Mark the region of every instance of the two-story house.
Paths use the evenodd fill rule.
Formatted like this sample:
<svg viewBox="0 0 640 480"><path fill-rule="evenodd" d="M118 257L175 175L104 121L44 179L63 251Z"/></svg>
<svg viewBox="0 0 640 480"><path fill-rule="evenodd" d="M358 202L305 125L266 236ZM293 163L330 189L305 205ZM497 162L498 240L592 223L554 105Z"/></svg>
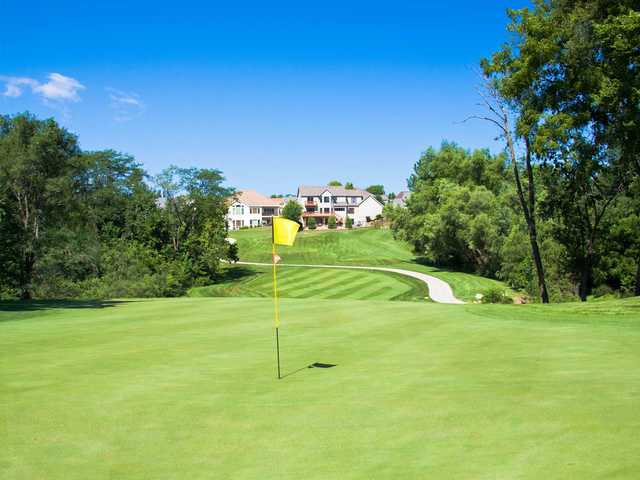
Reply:
<svg viewBox="0 0 640 480"><path fill-rule="evenodd" d="M299 186L297 193L297 199L303 208L302 218L305 226L307 225L309 218L315 218L318 225L323 225L327 223L329 217L335 216L338 224L344 224L347 217L351 218L356 226L362 226L373 220L382 213L383 206L373 195L366 191L358 189L347 189L343 187L325 186Z"/></svg>
<svg viewBox="0 0 640 480"><path fill-rule="evenodd" d="M254 190L244 190L236 193L229 201L227 217L227 222L230 230L236 230L245 227L255 227L271 225L273 216L279 216L284 205L284 199L280 198L270 198L265 196Z"/></svg>

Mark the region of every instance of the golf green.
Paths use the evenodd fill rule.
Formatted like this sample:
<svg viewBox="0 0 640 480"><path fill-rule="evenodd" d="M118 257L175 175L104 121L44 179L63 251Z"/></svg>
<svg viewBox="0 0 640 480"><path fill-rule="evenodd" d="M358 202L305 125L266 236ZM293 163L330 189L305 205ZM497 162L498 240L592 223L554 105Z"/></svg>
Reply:
<svg viewBox="0 0 640 480"><path fill-rule="evenodd" d="M182 298L136 301L53 303L0 303L0 344L2 372L0 423L0 478L13 479L347 479L445 479L636 478L640 469L640 299L552 306L449 305L378 301L283 299L281 343L285 379L276 380L271 301L260 298ZM314 362L337 365L332 368L306 368Z"/></svg>

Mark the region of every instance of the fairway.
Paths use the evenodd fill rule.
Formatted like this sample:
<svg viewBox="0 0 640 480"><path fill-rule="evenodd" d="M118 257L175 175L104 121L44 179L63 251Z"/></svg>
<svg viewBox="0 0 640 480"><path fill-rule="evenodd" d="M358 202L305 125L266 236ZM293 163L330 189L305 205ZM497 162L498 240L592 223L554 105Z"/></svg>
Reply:
<svg viewBox="0 0 640 480"><path fill-rule="evenodd" d="M503 282L468 273L448 270L422 264L418 262L407 243L394 239L391 231L387 229L369 228L361 228L350 230L331 230L317 231L305 230L299 234L293 247L278 247L284 264L382 266L411 270L431 275L449 283L454 293L458 298L469 301L474 300L476 295L492 288L498 288L508 292L512 291ZM255 228L230 232L230 236L237 240L240 260L248 262L260 262L267 263L271 261L271 230L267 228Z"/></svg>
<svg viewBox="0 0 640 480"><path fill-rule="evenodd" d="M471 306L343 300L283 299L281 336L284 379L276 380L271 300L258 298L181 298L136 301L0 304L0 349L2 356L0 477L10 479L175 479L180 478L263 479L445 479L636 478L640 467L640 348L640 299L554 306ZM305 368L313 362L336 364L333 369Z"/></svg>
<svg viewBox="0 0 640 480"><path fill-rule="evenodd" d="M428 288L423 282L397 274L359 270L347 270L319 268L278 267L278 293L280 297L287 298L381 300L425 300L429 294ZM193 297L216 296L272 297L273 293L272 271L270 267L250 266L228 267L229 277L223 282L207 287L197 287L190 290L189 295Z"/></svg>

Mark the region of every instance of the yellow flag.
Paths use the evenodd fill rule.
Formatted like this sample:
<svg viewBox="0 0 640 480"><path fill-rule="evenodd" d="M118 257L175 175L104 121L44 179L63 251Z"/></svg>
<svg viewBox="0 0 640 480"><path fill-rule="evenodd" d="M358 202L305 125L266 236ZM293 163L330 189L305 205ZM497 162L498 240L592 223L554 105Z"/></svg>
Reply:
<svg viewBox="0 0 640 480"><path fill-rule="evenodd" d="M292 246L294 244L295 238L299 228L299 224L298 223L282 217L273 217L273 244Z"/></svg>

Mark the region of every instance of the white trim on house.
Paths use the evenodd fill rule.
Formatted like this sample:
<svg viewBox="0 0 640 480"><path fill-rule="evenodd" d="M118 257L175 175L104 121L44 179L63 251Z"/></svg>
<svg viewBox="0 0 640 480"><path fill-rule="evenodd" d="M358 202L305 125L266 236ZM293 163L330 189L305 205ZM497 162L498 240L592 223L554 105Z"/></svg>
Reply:
<svg viewBox="0 0 640 480"><path fill-rule="evenodd" d="M383 204L368 192L358 189L346 189L342 187L320 186L299 186L297 193L297 199L303 209L303 221L306 226L309 218L315 218L317 223L321 225L326 224L329 217L335 216L338 224L344 224L347 217L353 218L354 226L364 226L375 219L378 215L382 214Z"/></svg>
<svg viewBox="0 0 640 480"><path fill-rule="evenodd" d="M250 228L271 225L272 217L280 215L284 203L284 199L275 199L269 198L253 190L245 190L239 192L230 199L227 214L227 223L229 230L237 230L241 228L249 227Z"/></svg>

